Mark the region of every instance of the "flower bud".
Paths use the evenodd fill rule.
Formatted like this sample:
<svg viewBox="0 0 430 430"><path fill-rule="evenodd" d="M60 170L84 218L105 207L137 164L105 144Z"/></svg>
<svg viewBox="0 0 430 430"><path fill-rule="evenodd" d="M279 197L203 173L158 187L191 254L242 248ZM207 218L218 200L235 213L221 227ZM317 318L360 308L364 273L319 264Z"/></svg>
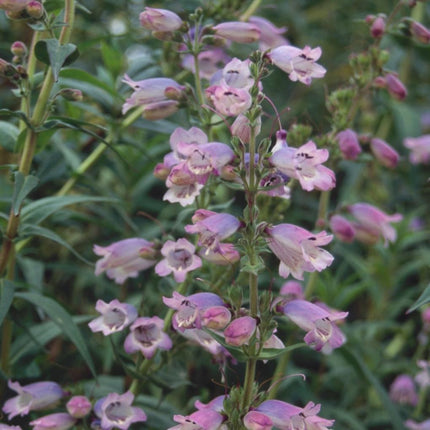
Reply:
<svg viewBox="0 0 430 430"><path fill-rule="evenodd" d="M347 129L337 134L337 138L339 145L339 147L343 157L348 160L355 160L362 151L361 147L359 143L357 134L351 129Z"/></svg>
<svg viewBox="0 0 430 430"><path fill-rule="evenodd" d="M66 406L68 413L74 418L82 418L89 414L91 410L92 406L90 401L84 396L74 396L67 402Z"/></svg>
<svg viewBox="0 0 430 430"><path fill-rule="evenodd" d="M6 78L8 79L13 77L17 72L15 67L10 63L0 58L0 77Z"/></svg>
<svg viewBox="0 0 430 430"><path fill-rule="evenodd" d="M353 241L355 237L355 230L352 224L347 219L340 215L333 215L330 220L330 228L337 238L344 242L349 243Z"/></svg>
<svg viewBox="0 0 430 430"><path fill-rule="evenodd" d="M83 96L82 91L78 89L66 88L62 90L61 90L59 94L64 98L69 101L81 101L83 100Z"/></svg>
<svg viewBox="0 0 430 430"><path fill-rule="evenodd" d="M11 50L12 54L20 58L26 56L26 55L28 51L26 46L23 42L19 41L15 41L11 46Z"/></svg>
<svg viewBox="0 0 430 430"><path fill-rule="evenodd" d="M373 22L371 26L371 33L372 37L377 38L381 38L383 35L385 31L385 18L381 16L377 16Z"/></svg>
<svg viewBox="0 0 430 430"><path fill-rule="evenodd" d="M71 428L76 424L76 419L66 413L56 413L44 416L30 422L30 425L36 430L66 430Z"/></svg>
<svg viewBox="0 0 430 430"><path fill-rule="evenodd" d="M212 28L215 31L216 35L235 42L242 43L251 43L259 40L261 32L259 28L256 25L242 22L236 22L232 21L219 24Z"/></svg>
<svg viewBox="0 0 430 430"><path fill-rule="evenodd" d="M149 30L160 32L169 32L177 30L182 26L183 22L181 18L175 13L168 10L162 9L158 9L146 7L144 11L139 15L140 22L143 27Z"/></svg>
<svg viewBox="0 0 430 430"><path fill-rule="evenodd" d="M396 99L399 100L403 100L407 95L407 90L403 83L399 80L397 76L393 74L387 74L385 77L388 92Z"/></svg>
<svg viewBox="0 0 430 430"><path fill-rule="evenodd" d="M413 37L418 41L425 44L429 44L430 42L430 30L424 26L420 23L415 21L412 21L410 26L410 30Z"/></svg>
<svg viewBox="0 0 430 430"><path fill-rule="evenodd" d="M203 312L202 317L202 324L206 327L215 330L222 330L230 322L231 318L231 314L229 310L224 306L213 306L208 308Z"/></svg>
<svg viewBox="0 0 430 430"><path fill-rule="evenodd" d="M156 120L163 119L175 113L178 109L179 103L173 100L166 100L168 101L163 101L151 103L145 106L143 112L143 118L150 120Z"/></svg>
<svg viewBox="0 0 430 430"><path fill-rule="evenodd" d="M253 335L256 329L256 320L249 316L245 316L236 319L232 321L224 331L225 340L229 345L236 346L241 346L247 343Z"/></svg>
<svg viewBox="0 0 430 430"><path fill-rule="evenodd" d="M170 168L169 168L163 163L158 163L154 168L153 174L156 178L164 181L165 180L166 180L170 172Z"/></svg>
<svg viewBox="0 0 430 430"><path fill-rule="evenodd" d="M28 3L25 9L27 13L31 18L38 19L42 18L44 11L43 5L39 2L34 0Z"/></svg>
<svg viewBox="0 0 430 430"><path fill-rule="evenodd" d="M373 138L370 143L370 147L373 154L378 161L383 165L389 168L394 168L398 165L399 156L398 152L387 143L381 139L377 138Z"/></svg>
<svg viewBox="0 0 430 430"><path fill-rule="evenodd" d="M232 135L239 138L243 144L249 143L251 136L251 129L248 118L241 114L236 119L233 123L231 127L231 131ZM256 126L254 132L254 137L260 133L261 129L261 117L258 117Z"/></svg>
<svg viewBox="0 0 430 430"><path fill-rule="evenodd" d="M386 88L387 84L386 79L382 76L377 76L373 81L373 86L377 88Z"/></svg>

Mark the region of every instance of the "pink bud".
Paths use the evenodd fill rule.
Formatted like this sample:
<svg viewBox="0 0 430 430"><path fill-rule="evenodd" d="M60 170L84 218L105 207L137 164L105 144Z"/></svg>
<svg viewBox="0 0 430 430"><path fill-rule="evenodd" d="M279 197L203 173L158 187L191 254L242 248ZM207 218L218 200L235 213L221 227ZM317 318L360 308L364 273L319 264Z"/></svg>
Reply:
<svg viewBox="0 0 430 430"><path fill-rule="evenodd" d="M373 82L374 87L379 88L386 88L387 84L386 80L383 76L379 76L375 78Z"/></svg>
<svg viewBox="0 0 430 430"><path fill-rule="evenodd" d="M371 150L376 159L383 165L389 168L394 168L398 165L399 156L398 152L387 143L381 139L377 138L372 138L370 144Z"/></svg>
<svg viewBox="0 0 430 430"><path fill-rule="evenodd" d="M399 100L403 100L407 95L407 89L397 76L393 74L387 74L385 77L388 92L396 99Z"/></svg>
<svg viewBox="0 0 430 430"><path fill-rule="evenodd" d="M429 44L430 40L430 30L424 26L420 23L415 21L412 21L410 28L413 37L418 41L425 44Z"/></svg>
<svg viewBox="0 0 430 430"><path fill-rule="evenodd" d="M229 344L233 346L241 346L247 343L253 335L256 329L256 320L249 316L245 316L236 319L232 321L224 331L225 340Z"/></svg>
<svg viewBox="0 0 430 430"><path fill-rule="evenodd" d="M261 32L259 28L256 25L242 22L233 22L227 22L216 25L213 29L218 36L222 37L235 42L242 43L251 43L259 40Z"/></svg>
<svg viewBox="0 0 430 430"><path fill-rule="evenodd" d="M19 41L15 41L11 46L11 50L12 54L18 57L23 57L27 54L27 50L28 51L26 46L23 42Z"/></svg>
<svg viewBox="0 0 430 430"><path fill-rule="evenodd" d="M359 143L357 134L351 129L347 129L337 134L337 138L340 149L344 158L350 160L355 160L362 151L361 147Z"/></svg>
<svg viewBox="0 0 430 430"><path fill-rule="evenodd" d="M33 0L28 3L26 7L26 11L27 13L31 18L38 19L42 18L44 11L43 5L39 2Z"/></svg>
<svg viewBox="0 0 430 430"><path fill-rule="evenodd" d="M141 25L148 30L166 32L178 30L182 26L183 22L179 16L175 13L168 10L162 9L158 9L146 7L139 17Z"/></svg>
<svg viewBox="0 0 430 430"><path fill-rule="evenodd" d="M377 16L379 17L376 17L372 24L371 29L371 33L372 37L377 38L381 38L383 35L385 31L385 18L381 16Z"/></svg>
<svg viewBox="0 0 430 430"><path fill-rule="evenodd" d="M243 144L249 143L251 136L251 129L248 118L241 114L236 119L233 123L231 127L231 131L232 135L239 138ZM261 120L260 116L257 120L257 125L254 132L255 136L259 134L261 130Z"/></svg>
<svg viewBox="0 0 430 430"><path fill-rule="evenodd" d="M355 236L355 230L353 226L347 219L342 216L338 215L333 215L330 220L330 228L337 238L344 242L349 243L353 241Z"/></svg>
<svg viewBox="0 0 430 430"><path fill-rule="evenodd" d="M74 396L67 402L66 406L68 413L74 418L82 418L89 414L91 410L92 406L90 401L84 396Z"/></svg>
<svg viewBox="0 0 430 430"><path fill-rule="evenodd" d="M170 172L170 168L169 168L163 163L158 163L154 168L154 169L153 173L155 177L161 180L166 180Z"/></svg>

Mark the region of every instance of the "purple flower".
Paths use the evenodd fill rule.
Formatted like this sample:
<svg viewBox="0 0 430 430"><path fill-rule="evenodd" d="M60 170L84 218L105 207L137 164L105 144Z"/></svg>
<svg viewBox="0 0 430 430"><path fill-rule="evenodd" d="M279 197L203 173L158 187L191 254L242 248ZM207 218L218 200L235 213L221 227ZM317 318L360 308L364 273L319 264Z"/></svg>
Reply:
<svg viewBox="0 0 430 430"><path fill-rule="evenodd" d="M133 322L137 317L137 311L133 305L121 303L116 299L112 300L109 304L99 299L96 304L96 309L101 315L101 316L91 321L88 325L93 332L98 332L100 331L106 336L116 332L121 331Z"/></svg>
<svg viewBox="0 0 430 430"><path fill-rule="evenodd" d="M204 247L209 250L218 251L220 248L220 242L235 233L240 226L240 221L235 217L227 213L218 213L204 209L200 209L195 212L192 218L193 225L186 225L185 230L187 233L199 235L199 245Z"/></svg>
<svg viewBox="0 0 430 430"><path fill-rule="evenodd" d="M370 147L373 154L378 161L383 165L389 168L394 168L398 165L399 156L398 152L387 143L381 139L377 138L372 138L370 143Z"/></svg>
<svg viewBox="0 0 430 430"><path fill-rule="evenodd" d="M167 90L174 90L180 94L184 89L184 87L180 85L175 81L169 78L151 78L139 81L133 81L127 74L122 81L134 89L134 91L130 98L127 99L122 108L122 112L124 115L127 111L136 106L148 106L148 110L147 114L153 113L156 106L160 111L163 106L159 103L168 102L168 107L173 102L178 103L173 100L168 100L166 93Z"/></svg>
<svg viewBox="0 0 430 430"><path fill-rule="evenodd" d="M390 73L385 76L386 85L387 89L391 96L398 100L402 100L406 98L407 94L407 90L405 86L395 74Z"/></svg>
<svg viewBox="0 0 430 430"><path fill-rule="evenodd" d="M34 383L22 386L17 382L13 382L9 379L8 385L12 390L16 391L18 395L6 401L2 409L8 416L9 420L18 415L22 416L27 414L31 411L36 410L48 409L55 406L58 402L65 394L61 387L57 383L47 381Z"/></svg>
<svg viewBox="0 0 430 430"><path fill-rule="evenodd" d="M181 18L175 13L168 10L145 7L145 9L139 16L140 22L143 27L149 30L156 31L166 32L178 30L182 26L183 22Z"/></svg>
<svg viewBox="0 0 430 430"><path fill-rule="evenodd" d="M135 396L129 391L121 395L114 393L110 393L108 396L101 399L97 402L94 408L95 413L101 420L101 430L110 430L114 428L122 430L127 430L130 426L132 424L136 422L143 422L147 419L146 415L142 409L138 407L131 407Z"/></svg>
<svg viewBox="0 0 430 430"><path fill-rule="evenodd" d="M209 409L203 409L195 412L187 416L178 415L174 415L173 420L178 423L178 425L171 427L167 430L221 430L224 418L219 412Z"/></svg>
<svg viewBox="0 0 430 430"><path fill-rule="evenodd" d="M401 214L388 215L372 205L364 203L357 203L347 207L349 212L356 218L357 222L353 224L356 232L356 238L362 242L371 244L376 243L378 239L382 236L385 242L385 246L387 246L389 242L394 242L396 238L396 230L389 224L393 222L399 222L403 218Z"/></svg>
<svg viewBox="0 0 430 430"><path fill-rule="evenodd" d="M302 430L306 429L313 430L327 430L334 424L334 420L328 420L317 416L320 410L320 406L310 402L303 408L298 407L282 401L276 400L266 400L257 407L246 414L243 420L246 430L271 430L273 427L280 430Z"/></svg>
<svg viewBox="0 0 430 430"><path fill-rule="evenodd" d="M33 426L33 430L66 430L74 426L77 420L73 417L66 413L54 413L37 419L30 422L30 425Z"/></svg>
<svg viewBox="0 0 430 430"><path fill-rule="evenodd" d="M328 160L329 154L327 149L317 149L316 145L312 140L296 149L286 146L281 147L281 149L275 151L270 158L271 163L284 174L290 177L298 179L303 189L307 191L311 191L315 189L325 191L330 190L335 187L336 182L334 172L321 164Z"/></svg>
<svg viewBox="0 0 430 430"><path fill-rule="evenodd" d="M224 331L224 336L227 343L236 347L241 346L248 343L248 342L254 334L256 330L257 324L255 318L248 316L244 316L236 319L231 322Z"/></svg>
<svg viewBox="0 0 430 430"><path fill-rule="evenodd" d="M273 23L266 19L258 16L252 16L248 19L250 23L258 27L260 31L259 48L261 51L265 51L269 49L284 45L288 45L290 42L281 35L286 32L286 27L278 28Z"/></svg>
<svg viewBox="0 0 430 430"><path fill-rule="evenodd" d="M308 332L304 338L305 342L317 351L321 351L325 353L329 353L334 349L342 346L346 338L334 322L346 318L349 312L332 311L304 300L294 300L287 303L284 308L284 313L297 325Z"/></svg>
<svg viewBox="0 0 430 430"><path fill-rule="evenodd" d="M430 134L429 134L414 138L410 137L404 139L403 144L405 147L411 150L409 157L410 162L413 164L428 164L430 161Z"/></svg>
<svg viewBox="0 0 430 430"><path fill-rule="evenodd" d="M421 423L418 423L412 420L407 420L404 424L407 429L412 430L430 430L430 419L427 420Z"/></svg>
<svg viewBox="0 0 430 430"><path fill-rule="evenodd" d="M199 72L200 78L210 80L215 73L219 70L220 66L226 64L231 58L220 48L216 48L210 47L199 53L198 56ZM182 66L186 69L191 71L195 74L195 65L194 58L190 53L184 56L182 62Z"/></svg>
<svg viewBox="0 0 430 430"><path fill-rule="evenodd" d="M195 253L195 247L187 240L182 238L174 242L170 240L166 241L161 250L161 253L165 258L158 263L155 267L155 271L159 276L163 277L172 273L176 282L182 282L185 280L187 273L201 267L202 263L200 258Z"/></svg>
<svg viewBox="0 0 430 430"><path fill-rule="evenodd" d="M67 402L66 407L68 412L72 417L77 418L82 418L89 414L92 408L92 404L86 396L78 395L73 397Z"/></svg>
<svg viewBox="0 0 430 430"><path fill-rule="evenodd" d="M275 226L266 228L267 237L266 240L271 250L280 259L279 274L284 278L288 277L290 273L297 279L302 280L304 271L311 272L316 271L321 271L331 264L334 258L330 253L319 247L329 243L332 239L333 235L327 235L325 231L314 234L300 227L290 224L282 224Z"/></svg>
<svg viewBox="0 0 430 430"><path fill-rule="evenodd" d="M349 243L353 241L355 237L355 230L353 224L344 217L340 215L335 215L330 218L330 226L331 230L337 238L344 242Z"/></svg>
<svg viewBox="0 0 430 430"><path fill-rule="evenodd" d="M256 25L242 22L231 21L233 22L229 22L221 23L213 27L216 35L238 43L251 43L258 40L260 37L261 31Z"/></svg>
<svg viewBox="0 0 430 430"><path fill-rule="evenodd" d="M357 135L354 131L350 129L343 130L337 134L338 145L343 157L348 160L355 160L362 151Z"/></svg>
<svg viewBox="0 0 430 430"><path fill-rule="evenodd" d="M391 385L389 393L392 400L397 403L402 404L408 404L415 407L418 403L418 396L415 387L413 379L408 375L403 375L396 376L396 378Z"/></svg>
<svg viewBox="0 0 430 430"><path fill-rule="evenodd" d="M141 253L151 254L153 244L144 239L136 238L130 238L113 243L106 247L95 245L93 249L95 254L104 258L97 261L96 265L95 274L98 275L106 271L107 276L111 279L114 279L116 283L121 284L129 277L137 277L139 271L144 270L155 264L154 259L141 258Z"/></svg>
<svg viewBox="0 0 430 430"><path fill-rule="evenodd" d="M168 350L172 348L172 342L169 336L163 331L164 325L164 321L157 316L151 318L147 317L141 317L136 320L130 328L130 333L127 337L124 344L125 351L130 354L139 351L148 359L152 358L157 350L157 349Z"/></svg>
<svg viewBox="0 0 430 430"><path fill-rule="evenodd" d="M243 144L248 144L251 138L251 129L250 125L249 120L244 114L240 114L235 120L231 126L231 134L239 138ZM254 131L256 137L260 133L261 129L261 117L257 117L257 124Z"/></svg>
<svg viewBox="0 0 430 430"><path fill-rule="evenodd" d="M0 430L21 430L23 429L19 426L10 426L5 424L1 424L0 422Z"/></svg>
<svg viewBox="0 0 430 430"><path fill-rule="evenodd" d="M267 54L268 57L273 64L288 74L290 79L293 81L299 81L309 86L313 78L321 78L326 74L326 69L315 62L320 58L322 52L320 47L312 49L308 46L306 46L302 49L292 46L283 45L273 49Z"/></svg>
<svg viewBox="0 0 430 430"><path fill-rule="evenodd" d="M381 38L383 35L385 31L386 23L385 21L385 17L381 16L377 16L373 21L370 29L372 37L377 38Z"/></svg>

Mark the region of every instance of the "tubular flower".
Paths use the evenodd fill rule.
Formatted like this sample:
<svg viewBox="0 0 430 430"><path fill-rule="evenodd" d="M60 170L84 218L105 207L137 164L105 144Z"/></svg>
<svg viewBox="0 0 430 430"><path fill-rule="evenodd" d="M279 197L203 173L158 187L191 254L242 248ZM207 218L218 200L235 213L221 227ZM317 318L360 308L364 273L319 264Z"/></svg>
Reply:
<svg viewBox="0 0 430 430"><path fill-rule="evenodd" d="M217 250L212 249L203 247L199 252L199 255L206 260L213 263L217 265L230 265L235 263L240 260L240 254L235 248L233 244L229 243L220 243Z"/></svg>
<svg viewBox="0 0 430 430"><path fill-rule="evenodd" d="M224 335L226 342L230 345L237 346L241 346L245 344L249 341L256 331L257 323L255 319L249 316L244 316L236 319L231 322L224 331Z"/></svg>
<svg viewBox="0 0 430 430"><path fill-rule="evenodd" d="M394 242L397 236L396 231L389 223L398 222L403 218L401 214L388 215L372 205L364 203L357 203L347 207L350 212L358 222L353 223L357 239L365 243L372 244L376 243L381 236L384 238L385 247L390 242Z"/></svg>
<svg viewBox="0 0 430 430"><path fill-rule="evenodd" d="M286 32L286 27L278 28L273 23L266 19L258 16L252 16L248 19L250 23L258 27L260 31L259 48L261 51L265 51L269 49L284 45L288 45L290 42L281 35Z"/></svg>
<svg viewBox="0 0 430 430"><path fill-rule="evenodd" d="M399 156L398 152L393 148L386 142L381 139L377 138L373 138L370 143L370 147L372 152L375 157L380 163L386 167L390 168L394 168L398 165Z"/></svg>
<svg viewBox="0 0 430 430"><path fill-rule="evenodd" d="M335 187L336 182L334 172L321 164L328 160L329 154L327 149L317 149L316 145L312 140L296 149L286 146L281 147L281 149L275 151L270 158L270 162L281 172L289 177L298 179L303 189L307 191L311 191L315 189L325 191L330 190Z"/></svg>
<svg viewBox="0 0 430 430"><path fill-rule="evenodd" d="M181 18L175 13L168 10L145 7L145 10L139 15L139 19L142 26L148 30L166 32L178 30L182 26L183 22Z"/></svg>
<svg viewBox="0 0 430 430"><path fill-rule="evenodd" d="M330 227L335 236L342 241L347 243L351 243L355 237L355 230L353 224L348 220L344 217L340 215L335 215L330 218Z"/></svg>
<svg viewBox="0 0 430 430"><path fill-rule="evenodd" d="M174 415L173 420L179 424L175 426L169 428L168 430L220 430L226 428L222 425L224 418L220 413L210 409L203 409L195 412L187 416L178 415Z"/></svg>
<svg viewBox="0 0 430 430"><path fill-rule="evenodd" d="M427 420L421 423L418 423L413 420L407 420L404 424L407 429L412 430L430 430L430 419L427 419Z"/></svg>
<svg viewBox="0 0 430 430"><path fill-rule="evenodd" d="M149 359L153 357L157 349L168 350L172 348L172 342L170 338L163 330L164 322L161 318L155 316L151 318L145 317L138 318L130 328L130 333L127 337L124 344L125 351L130 354L140 350L145 357L145 358Z"/></svg>
<svg viewBox="0 0 430 430"><path fill-rule="evenodd" d="M136 422L144 422L147 418L145 412L140 408L131 406L135 396L129 391L121 395L116 393L110 393L108 396L101 399L97 402L94 408L95 413L101 420L101 429L104 430L118 429L123 430L127 430L130 426L132 424Z"/></svg>
<svg viewBox="0 0 430 430"><path fill-rule="evenodd" d="M195 253L195 247L187 240L182 238L174 242L170 240L166 241L161 250L161 253L165 258L158 263L155 267L155 271L159 276L163 277L172 273L176 282L182 282L185 280L187 273L201 267L202 263L200 258Z"/></svg>
<svg viewBox="0 0 430 430"><path fill-rule="evenodd" d="M66 407L68 412L72 417L77 418L82 418L89 414L92 408L92 404L91 403L86 396L78 395L73 397L67 402Z"/></svg>
<svg viewBox="0 0 430 430"><path fill-rule="evenodd" d="M302 49L293 46L285 45L272 49L267 55L267 56L273 64L285 72L289 75L290 80L294 81L299 81L309 86L313 78L321 78L326 74L326 69L315 62L320 58L322 52L320 47L312 49L308 46L306 46Z"/></svg>
<svg viewBox="0 0 430 430"><path fill-rule="evenodd" d="M137 310L133 305L122 303L115 299L108 303L105 302L99 299L96 304L96 309L101 315L101 316L91 321L88 325L93 332L98 332L100 331L106 336L116 332L121 331L132 323L137 317Z"/></svg>
<svg viewBox="0 0 430 430"><path fill-rule="evenodd" d="M330 253L319 247L327 244L331 241L333 236L328 234L324 231L314 234L300 227L290 224L282 224L275 226L266 228L266 240L270 249L280 259L279 274L285 278L291 273L296 279L303 280L303 272L321 271L331 264L334 258Z"/></svg>
<svg viewBox="0 0 430 430"><path fill-rule="evenodd" d="M270 430L274 428L281 430L302 430L306 429L313 430L328 430L334 424L334 420L329 420L322 418L317 415L320 410L320 406L310 402L303 408L301 408L285 402L277 400L266 400L257 407L246 414L243 420L246 430Z"/></svg>
<svg viewBox="0 0 430 430"><path fill-rule="evenodd" d="M403 144L405 147L411 150L409 157L410 162L413 164L426 164L430 163L430 134L426 134L416 138L410 137L404 139Z"/></svg>
<svg viewBox="0 0 430 430"><path fill-rule="evenodd" d="M348 160L355 160L362 151L357 135L354 131L350 129L343 130L337 134L338 145L343 157Z"/></svg>
<svg viewBox="0 0 430 430"><path fill-rule="evenodd" d="M22 386L17 382L13 382L9 380L8 385L12 390L16 391L18 395L6 401L2 409L8 416L9 420L18 415L22 416L27 414L31 411L36 410L48 409L55 406L58 402L65 394L61 387L57 383L48 381L34 383Z"/></svg>
<svg viewBox="0 0 430 430"><path fill-rule="evenodd" d="M260 37L261 31L256 25L242 22L237 22L233 21L229 22L221 23L213 27L216 35L235 42L242 43L251 43L257 41Z"/></svg>
<svg viewBox="0 0 430 430"><path fill-rule="evenodd" d="M93 250L95 254L102 257L96 264L95 274L98 275L106 271L107 276L111 279L114 279L116 283L121 284L129 277L133 278L138 276L138 272L146 269L155 264L155 260L143 258L140 256L143 252L151 254L153 247L152 243L140 238L130 238L113 243L105 248L94 244Z"/></svg>
<svg viewBox="0 0 430 430"><path fill-rule="evenodd" d="M304 338L305 342L317 351L321 351L325 353L329 353L334 349L342 346L346 338L334 322L346 318L349 312L343 312L333 311L303 300L292 300L285 305L284 310L284 314L290 318L297 325L308 332Z"/></svg>
<svg viewBox="0 0 430 430"><path fill-rule="evenodd" d="M416 391L414 382L412 378L408 375L403 374L396 377L392 384L391 383L389 394L391 399L395 402L401 404L408 404L415 407L418 403L418 395Z"/></svg>
<svg viewBox="0 0 430 430"><path fill-rule="evenodd" d="M30 422L30 425L33 426L33 430L66 430L71 428L76 424L77 419L71 416L67 413L54 413L37 419Z"/></svg>

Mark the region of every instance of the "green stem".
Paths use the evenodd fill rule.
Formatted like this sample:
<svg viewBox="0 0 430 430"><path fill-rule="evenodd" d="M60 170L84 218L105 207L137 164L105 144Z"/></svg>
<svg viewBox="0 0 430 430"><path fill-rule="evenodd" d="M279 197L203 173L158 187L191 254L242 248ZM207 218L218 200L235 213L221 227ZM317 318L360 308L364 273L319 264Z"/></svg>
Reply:
<svg viewBox="0 0 430 430"><path fill-rule="evenodd" d="M240 17L240 21L244 21L244 22L248 21L250 17L254 14L260 5L261 4L261 0L253 0L253 1L247 9Z"/></svg>

